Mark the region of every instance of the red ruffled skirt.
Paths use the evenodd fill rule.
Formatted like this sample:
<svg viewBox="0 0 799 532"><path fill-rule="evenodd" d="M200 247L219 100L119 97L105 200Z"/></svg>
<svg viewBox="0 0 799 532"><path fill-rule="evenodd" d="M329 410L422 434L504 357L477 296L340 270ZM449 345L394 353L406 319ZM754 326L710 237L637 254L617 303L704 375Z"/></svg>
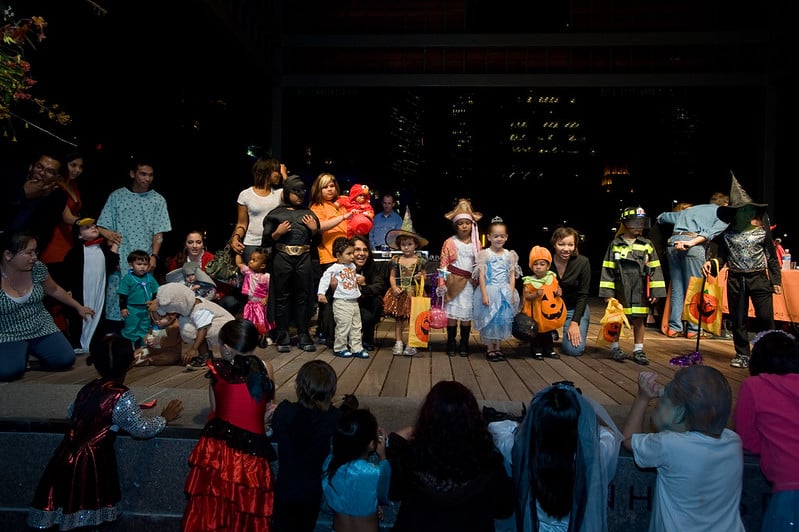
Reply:
<svg viewBox="0 0 799 532"><path fill-rule="evenodd" d="M274 486L272 473L267 456L258 456L230 446L225 440L203 434L189 457L190 470L184 487L188 498L183 518L182 530L190 531L226 530L240 532L270 532L273 510Z"/></svg>

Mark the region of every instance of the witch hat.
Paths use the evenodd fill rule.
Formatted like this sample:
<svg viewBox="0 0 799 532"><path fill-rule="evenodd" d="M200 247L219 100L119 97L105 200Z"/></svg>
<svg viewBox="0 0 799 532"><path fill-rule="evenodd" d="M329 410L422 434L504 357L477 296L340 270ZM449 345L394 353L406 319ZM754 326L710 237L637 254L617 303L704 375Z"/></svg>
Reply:
<svg viewBox="0 0 799 532"><path fill-rule="evenodd" d="M768 205L764 203L755 203L743 188L731 170L732 183L729 196L730 198L730 204L726 206L719 206L717 210L717 217L727 223L733 223L738 208L745 206L752 206L757 209L758 215L762 215Z"/></svg>
<svg viewBox="0 0 799 532"><path fill-rule="evenodd" d="M403 236L409 236L417 240L417 248L422 248L428 245L429 241L425 238L415 233L410 212L410 208L406 207L405 213L401 229L395 229L390 231L386 234L385 241L388 246L393 249L398 249L396 242L396 238Z"/></svg>

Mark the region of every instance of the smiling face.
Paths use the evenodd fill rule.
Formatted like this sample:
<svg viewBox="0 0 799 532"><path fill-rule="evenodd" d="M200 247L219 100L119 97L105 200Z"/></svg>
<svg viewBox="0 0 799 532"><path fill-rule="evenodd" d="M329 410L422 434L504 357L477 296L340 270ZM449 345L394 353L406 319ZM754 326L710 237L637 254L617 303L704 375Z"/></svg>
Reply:
<svg viewBox="0 0 799 532"><path fill-rule="evenodd" d="M504 224L492 224L488 238L488 239L491 244L491 250L497 251L503 248L505 243L508 238L506 227Z"/></svg>
<svg viewBox="0 0 799 532"><path fill-rule="evenodd" d="M204 246L203 237L201 233L197 232L192 232L187 235L185 242L185 248L188 255L195 258L199 257L203 254L204 250Z"/></svg>
<svg viewBox="0 0 799 532"><path fill-rule="evenodd" d="M567 235L561 239L557 240L554 245L555 253L556 256L564 261L568 261L574 253L575 247L575 240L573 235Z"/></svg>
<svg viewBox="0 0 799 532"><path fill-rule="evenodd" d="M83 172L84 161L82 157L78 157L68 162L66 167L67 171L67 175L66 177L70 180L74 180L81 176Z"/></svg>
<svg viewBox="0 0 799 532"><path fill-rule="evenodd" d="M140 193L146 192L149 190L154 178L154 171L152 166L148 165L143 165L139 164L135 171L131 170L130 175L132 182L131 188L133 192Z"/></svg>
<svg viewBox="0 0 799 532"><path fill-rule="evenodd" d="M362 241L357 238L354 242L354 252L353 261L358 269L362 268L365 264L369 256L370 250L368 245Z"/></svg>
<svg viewBox="0 0 799 532"><path fill-rule="evenodd" d="M10 251L5 251L3 256L10 266L20 271L31 271L38 258L37 245L37 241L32 238L22 247L21 251L14 253Z"/></svg>

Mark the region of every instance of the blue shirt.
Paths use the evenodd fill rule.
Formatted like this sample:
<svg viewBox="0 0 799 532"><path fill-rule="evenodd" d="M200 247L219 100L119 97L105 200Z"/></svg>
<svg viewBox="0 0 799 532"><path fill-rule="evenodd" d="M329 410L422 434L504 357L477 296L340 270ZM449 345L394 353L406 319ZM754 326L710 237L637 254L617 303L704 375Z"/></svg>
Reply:
<svg viewBox="0 0 799 532"><path fill-rule="evenodd" d="M664 212L657 217L658 223L668 223L674 225L673 231L673 235L677 237L676 233L683 232L696 233L697 235L705 237L707 241L711 240L727 228L727 224L719 219L716 214L719 205L711 204L701 204L676 212ZM686 236L683 238L678 238L678 240L689 240L693 237Z"/></svg>
<svg viewBox="0 0 799 532"><path fill-rule="evenodd" d="M338 467L331 480L326 475L322 475L322 487L327 503L333 511L340 514L356 516L367 516L372 515L376 512L379 503L387 504L391 472L390 463L386 460L381 460L375 463L362 459L357 459ZM332 455L328 455L323 466L323 471L327 471Z"/></svg>
<svg viewBox="0 0 799 532"><path fill-rule="evenodd" d="M377 249L386 244L385 237L390 230L397 229L401 229L402 225L402 217L394 210L387 216L382 211L376 214L373 221L374 223L373 228L369 234L369 238L370 244L373 250Z"/></svg>

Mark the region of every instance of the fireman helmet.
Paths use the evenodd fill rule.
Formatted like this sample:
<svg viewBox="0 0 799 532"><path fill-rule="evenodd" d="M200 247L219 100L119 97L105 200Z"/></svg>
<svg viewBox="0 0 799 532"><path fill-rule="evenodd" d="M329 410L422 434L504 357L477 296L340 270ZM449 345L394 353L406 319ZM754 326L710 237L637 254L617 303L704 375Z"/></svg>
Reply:
<svg viewBox="0 0 799 532"><path fill-rule="evenodd" d="M642 207L638 206L639 207L625 207L622 211L620 221L626 227L629 229L646 229L650 228L650 220L645 211Z"/></svg>

